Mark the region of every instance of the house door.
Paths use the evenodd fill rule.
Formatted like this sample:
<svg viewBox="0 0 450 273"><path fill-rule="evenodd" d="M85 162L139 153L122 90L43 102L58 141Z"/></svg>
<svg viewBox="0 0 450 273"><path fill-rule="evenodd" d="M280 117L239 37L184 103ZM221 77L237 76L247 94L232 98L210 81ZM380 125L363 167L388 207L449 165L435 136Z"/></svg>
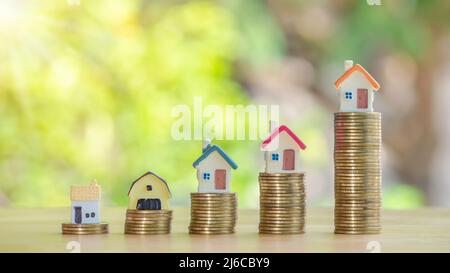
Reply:
<svg viewBox="0 0 450 273"><path fill-rule="evenodd" d="M357 92L357 108L360 109L367 109L368 107L368 90L366 89L358 89Z"/></svg>
<svg viewBox="0 0 450 273"><path fill-rule="evenodd" d="M82 222L82 208L80 207L74 207L75 219L74 219L76 224L81 224Z"/></svg>
<svg viewBox="0 0 450 273"><path fill-rule="evenodd" d="M225 190L226 188L226 170L216 170L215 173L215 189L218 190Z"/></svg>
<svg viewBox="0 0 450 273"><path fill-rule="evenodd" d="M291 149L286 149L288 150L284 150L283 155L283 170L294 170L295 168L295 151Z"/></svg>
<svg viewBox="0 0 450 273"><path fill-rule="evenodd" d="M138 200L136 207L137 210L161 210L161 200L156 198L154 199L144 199L144 198Z"/></svg>

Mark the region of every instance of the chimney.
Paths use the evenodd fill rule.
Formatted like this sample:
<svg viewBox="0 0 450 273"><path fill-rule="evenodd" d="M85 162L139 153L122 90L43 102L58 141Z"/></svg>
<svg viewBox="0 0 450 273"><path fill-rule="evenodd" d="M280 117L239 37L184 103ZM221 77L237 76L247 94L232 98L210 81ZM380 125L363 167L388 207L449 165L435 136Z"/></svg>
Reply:
<svg viewBox="0 0 450 273"><path fill-rule="evenodd" d="M272 132L276 129L277 129L278 124L277 123L275 120L270 120L269 123L269 128L270 132Z"/></svg>
<svg viewBox="0 0 450 273"><path fill-rule="evenodd" d="M209 139L204 139L202 145L202 152L205 152L209 147L211 143L211 140Z"/></svg>
<svg viewBox="0 0 450 273"><path fill-rule="evenodd" d="M353 60L346 60L345 63L345 71L347 71L353 67L354 65Z"/></svg>

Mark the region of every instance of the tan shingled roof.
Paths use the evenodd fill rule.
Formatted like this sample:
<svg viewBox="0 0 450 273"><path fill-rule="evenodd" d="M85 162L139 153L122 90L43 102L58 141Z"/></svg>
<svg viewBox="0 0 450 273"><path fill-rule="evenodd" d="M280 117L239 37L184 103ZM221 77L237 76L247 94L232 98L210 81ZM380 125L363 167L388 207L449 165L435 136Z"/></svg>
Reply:
<svg viewBox="0 0 450 273"><path fill-rule="evenodd" d="M90 185L72 185L71 188L71 201L96 201L101 199L101 186L97 184L98 183L94 180Z"/></svg>

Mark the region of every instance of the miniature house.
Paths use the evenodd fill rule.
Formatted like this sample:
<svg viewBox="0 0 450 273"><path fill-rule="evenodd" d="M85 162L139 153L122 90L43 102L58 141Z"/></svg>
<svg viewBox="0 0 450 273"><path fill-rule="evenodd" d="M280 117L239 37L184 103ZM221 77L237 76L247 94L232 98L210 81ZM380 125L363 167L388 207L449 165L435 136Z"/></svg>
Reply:
<svg viewBox="0 0 450 273"><path fill-rule="evenodd" d="M264 152L265 168L265 173L291 173L300 172L300 164L299 155L301 150L305 150L306 146L287 126L283 125L279 127L275 126L274 122L271 122L271 130L272 132L268 138L263 141L261 148Z"/></svg>
<svg viewBox="0 0 450 273"><path fill-rule="evenodd" d="M202 155L192 164L197 170L198 188L198 192L210 193L230 192L231 169L237 169L236 163L219 147L215 145L211 145L209 141L203 142Z"/></svg>
<svg viewBox="0 0 450 273"><path fill-rule="evenodd" d="M340 112L373 112L374 91L378 91L380 87L379 83L359 64L353 65L353 61L349 60L345 62L345 73L336 81L335 86L340 91Z"/></svg>
<svg viewBox="0 0 450 273"><path fill-rule="evenodd" d="M128 209L149 210L168 210L168 202L171 197L171 193L169 188L167 182L159 176L151 172L148 172L143 175L133 182L128 193L129 199L129 204Z"/></svg>
<svg viewBox="0 0 450 273"><path fill-rule="evenodd" d="M75 185L71 186L71 192L72 214L72 224L96 224L100 223L100 211L101 189L100 184L99 186L95 180L89 185Z"/></svg>

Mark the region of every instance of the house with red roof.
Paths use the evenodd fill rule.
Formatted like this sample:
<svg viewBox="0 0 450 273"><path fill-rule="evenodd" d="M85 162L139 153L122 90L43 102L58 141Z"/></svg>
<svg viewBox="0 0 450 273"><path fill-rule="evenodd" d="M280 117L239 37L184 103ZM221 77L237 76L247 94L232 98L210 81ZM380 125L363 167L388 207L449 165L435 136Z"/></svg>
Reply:
<svg viewBox="0 0 450 273"><path fill-rule="evenodd" d="M306 146L287 126L283 125L276 127L274 122L271 120L271 132L267 139L263 141L261 148L264 152L265 166L265 173L295 173L300 172L300 151L306 150Z"/></svg>
<svg viewBox="0 0 450 273"><path fill-rule="evenodd" d="M335 87L340 93L340 112L373 112L374 92L380 90L380 84L359 64L354 65L352 60L347 60L345 63L345 72L335 83Z"/></svg>

